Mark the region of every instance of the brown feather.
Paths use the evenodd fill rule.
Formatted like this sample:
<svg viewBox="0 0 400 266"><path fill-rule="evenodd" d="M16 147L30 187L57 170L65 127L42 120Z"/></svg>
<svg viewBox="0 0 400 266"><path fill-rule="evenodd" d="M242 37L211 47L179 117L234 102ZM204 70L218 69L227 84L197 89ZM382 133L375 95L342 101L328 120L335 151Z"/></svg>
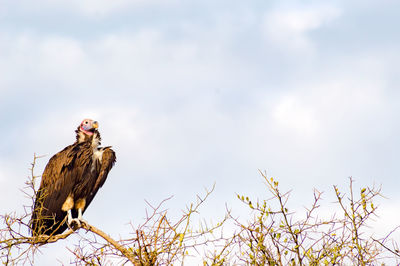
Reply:
<svg viewBox="0 0 400 266"><path fill-rule="evenodd" d="M112 147L104 147L106 148L101 148L104 150L102 156L100 171L92 190L89 195L86 199L88 205L90 204L100 187L102 187L104 183L107 178L109 172L113 166L116 161L116 159L115 152L110 148Z"/></svg>

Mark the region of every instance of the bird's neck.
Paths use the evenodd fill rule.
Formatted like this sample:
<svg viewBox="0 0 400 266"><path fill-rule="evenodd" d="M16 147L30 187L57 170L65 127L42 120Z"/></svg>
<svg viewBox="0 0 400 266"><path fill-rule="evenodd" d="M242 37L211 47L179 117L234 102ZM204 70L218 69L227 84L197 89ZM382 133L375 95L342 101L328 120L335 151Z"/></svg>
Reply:
<svg viewBox="0 0 400 266"><path fill-rule="evenodd" d="M96 149L101 143L101 138L99 133L97 132L90 136L86 134L83 132L79 131L78 133L77 131L77 138L76 143L80 144L81 143L88 142L90 143L92 148Z"/></svg>

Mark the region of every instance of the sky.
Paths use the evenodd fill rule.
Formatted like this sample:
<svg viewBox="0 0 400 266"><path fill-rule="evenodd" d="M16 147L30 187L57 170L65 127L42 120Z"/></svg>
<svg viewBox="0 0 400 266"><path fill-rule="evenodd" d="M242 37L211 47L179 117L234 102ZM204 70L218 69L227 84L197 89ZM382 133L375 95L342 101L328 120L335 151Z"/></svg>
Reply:
<svg viewBox="0 0 400 266"><path fill-rule="evenodd" d="M259 169L279 180L283 190L292 190L294 209L311 201L313 187L325 192L326 204L331 204L333 196L332 184L346 189L351 175L357 187L381 185L385 199L380 200L378 231L395 225L400 218L397 210L400 203L399 189L400 81L398 73L400 56L399 1L381 1L250 1L114 0L58 0L17 1L0 0L0 213L19 211L27 200L19 190L24 186L34 154L46 156L38 161L35 171L39 176L51 156L76 140L74 130L85 117L98 120L104 146L112 145L117 155L117 161L106 182L85 214L86 219L112 235L128 235L130 222L140 223L145 216L146 200L155 204L170 196L174 196L167 204L172 215L177 215L200 194L216 184L215 190L201 212L201 218L208 219L224 216L226 204L243 218L248 214L236 197L236 193L262 198L268 197ZM69 254L56 245L51 254L40 258L43 264L52 265L57 260L67 264Z"/></svg>

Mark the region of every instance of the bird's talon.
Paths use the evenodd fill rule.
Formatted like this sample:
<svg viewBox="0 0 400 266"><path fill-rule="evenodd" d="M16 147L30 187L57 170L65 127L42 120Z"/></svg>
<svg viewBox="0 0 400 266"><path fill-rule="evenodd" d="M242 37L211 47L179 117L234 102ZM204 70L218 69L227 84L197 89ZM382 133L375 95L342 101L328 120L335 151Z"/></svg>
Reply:
<svg viewBox="0 0 400 266"><path fill-rule="evenodd" d="M70 228L75 229L80 228L81 226L81 221L79 219L75 218L71 220L69 224L68 224Z"/></svg>
<svg viewBox="0 0 400 266"><path fill-rule="evenodd" d="M83 226L87 226L88 224L89 223L85 220L81 219L79 220L82 227Z"/></svg>

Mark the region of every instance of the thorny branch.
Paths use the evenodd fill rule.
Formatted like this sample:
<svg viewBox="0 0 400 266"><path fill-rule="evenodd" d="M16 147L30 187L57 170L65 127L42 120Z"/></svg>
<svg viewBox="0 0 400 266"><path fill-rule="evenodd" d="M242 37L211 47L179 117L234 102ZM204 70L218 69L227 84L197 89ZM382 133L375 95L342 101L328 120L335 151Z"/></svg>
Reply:
<svg viewBox="0 0 400 266"><path fill-rule="evenodd" d="M214 190L215 185L202 196L197 196L196 202L188 205L179 217L173 220L164 207L170 198L166 199L154 206L147 202L146 216L142 224L135 225L131 224L132 234L128 238L117 240L91 224L85 223L79 228L70 229L63 234L53 235L30 236L30 226L29 221L34 203L34 196L37 192L35 184L39 177L34 175L34 168L39 156L34 155L30 176L22 193L32 202L25 207L22 216L15 213L0 215L0 260L5 264L34 264L34 259L43 246L65 239L75 233L79 236L74 248L66 247L72 254L77 265L130 264L136 265L169 265L183 263L188 258L201 258L204 265L222 265L243 263L247 265L345 265L349 264L366 265L392 262L396 264L400 263L400 251L394 235L398 233L399 226L381 239L368 235L366 230L372 217L378 217L374 200L380 195L380 188L370 187L362 188L357 193L351 178L347 195L336 186L334 188L339 213L333 213L331 217L318 217L318 213L320 207L322 192L314 190L312 204L304 211L305 217L299 216L297 212L289 211L289 192L281 192L278 181L261 172L267 189L271 196L265 200L252 201L249 197L237 195L239 199L249 207L252 213L244 223L239 217L234 217L231 210L227 208L226 215L215 224L209 224L202 219L193 227L193 220L199 213L200 208ZM81 234L83 229L91 234ZM224 233L227 226L229 234Z"/></svg>
<svg viewBox="0 0 400 266"><path fill-rule="evenodd" d="M94 234L85 235L77 234L81 237L75 249L66 248L75 256L75 263L79 264L96 263L101 264L118 259L130 262L135 265L171 264L177 261L183 261L184 257L189 255L189 248L191 253L195 252L196 248L205 244L220 241L220 239L212 240L211 231L220 229L225 219L215 225L204 228L201 232L197 232L190 226L193 215L198 214L200 207L213 191L215 186L210 191L206 190L205 196L197 196L197 202L190 204L177 221L173 221L162 208L168 198L155 207L149 204L151 211L147 215L144 223L132 229L135 237L117 241L101 230L91 224L83 223L81 228ZM0 220L0 260L6 264L28 263L33 265L36 252L40 250L40 247L66 238L75 232L81 231L77 228L71 229L64 233L57 235L48 235L30 236L30 225L29 221L33 210L34 202L37 191L35 182L38 177L34 173L34 168L39 156L34 155L30 177L23 192L31 201L31 206L24 206L24 214L18 216L17 213L1 215ZM95 237L100 236L104 241Z"/></svg>
<svg viewBox="0 0 400 266"><path fill-rule="evenodd" d="M273 178L267 178L266 174L261 172L269 191L273 197L262 201L252 201L249 197L237 195L239 199L251 209L255 215L250 221L244 222L232 218L242 230L236 235L238 248L242 256L240 260L247 265L318 265L322 264L337 265L345 265L352 264L361 265L378 264L388 260L399 262L399 254L397 243L394 241L392 250L384 243L390 234L383 239L377 240L366 234L371 215L376 217L376 207L373 202L377 196L381 196L379 188L362 188L358 197L354 190L353 179L350 178L349 194L346 199L337 186L334 187L339 206L343 213L343 218L336 214L331 217L321 219L315 214L320 206L321 192L314 190L314 200L310 208L306 208L306 217L302 219L293 212L289 212L288 202L289 192L281 193L278 181ZM388 251L396 256L390 256L384 251Z"/></svg>

